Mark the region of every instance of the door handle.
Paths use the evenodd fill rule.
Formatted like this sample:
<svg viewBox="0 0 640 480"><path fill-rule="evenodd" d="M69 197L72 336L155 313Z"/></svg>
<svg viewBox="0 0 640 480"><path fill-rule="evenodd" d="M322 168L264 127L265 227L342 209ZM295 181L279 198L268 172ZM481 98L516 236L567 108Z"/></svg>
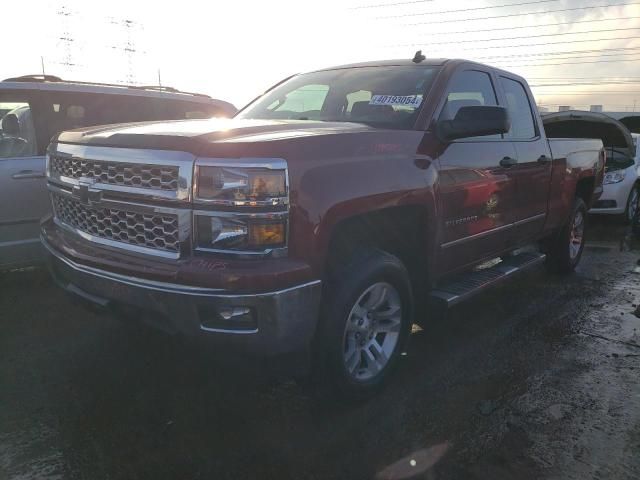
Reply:
<svg viewBox="0 0 640 480"><path fill-rule="evenodd" d="M23 170L19 172L12 175L13 180L14 179L27 179L44 178L45 176L45 172L41 171L27 170Z"/></svg>
<svg viewBox="0 0 640 480"><path fill-rule="evenodd" d="M543 164L549 163L551 160L551 158L550 158L545 155L541 155L537 160L538 163Z"/></svg>
<svg viewBox="0 0 640 480"><path fill-rule="evenodd" d="M505 168L509 168L517 164L518 163L517 159L512 158L507 156L508 157L505 157L499 162L500 166L504 167Z"/></svg>

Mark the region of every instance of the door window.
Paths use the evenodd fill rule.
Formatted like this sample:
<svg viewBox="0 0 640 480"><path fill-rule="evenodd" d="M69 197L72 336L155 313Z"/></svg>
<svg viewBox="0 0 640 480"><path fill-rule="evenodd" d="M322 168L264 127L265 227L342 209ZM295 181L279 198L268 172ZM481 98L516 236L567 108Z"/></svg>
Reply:
<svg viewBox="0 0 640 480"><path fill-rule="evenodd" d="M440 116L440 120L453 120L455 116L460 108L468 106L497 106L497 99L490 76L484 72L470 70L461 72L455 76L449 88L447 99Z"/></svg>
<svg viewBox="0 0 640 480"><path fill-rule="evenodd" d="M500 81L505 92L506 100L511 122L511 129L509 133L510 137L515 140L528 140L537 137L533 114L527 93L522 84L518 82L505 77L500 77Z"/></svg>
<svg viewBox="0 0 640 480"><path fill-rule="evenodd" d="M485 72L473 70L468 70L456 74L451 83L448 91L445 104L440 115L439 120L453 120L460 108L471 106L498 106L496 93L490 76ZM502 135L499 134L480 137L475 137L474 140L491 139L501 139Z"/></svg>
<svg viewBox="0 0 640 480"><path fill-rule="evenodd" d="M31 104L26 101L21 101L17 98L6 98L0 97L0 158L28 157L37 155L37 143L32 114Z"/></svg>

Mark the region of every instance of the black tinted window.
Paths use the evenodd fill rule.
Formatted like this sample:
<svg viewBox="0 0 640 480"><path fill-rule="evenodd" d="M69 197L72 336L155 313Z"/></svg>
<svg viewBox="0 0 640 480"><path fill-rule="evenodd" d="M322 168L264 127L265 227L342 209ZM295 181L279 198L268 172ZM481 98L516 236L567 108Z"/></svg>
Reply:
<svg viewBox="0 0 640 480"><path fill-rule="evenodd" d="M50 136L65 130L90 126L132 122L188 119L193 118L209 118L221 113L217 108L206 103L127 95L76 93L47 92L44 96L45 107L49 117Z"/></svg>
<svg viewBox="0 0 640 480"><path fill-rule="evenodd" d="M518 82L504 77L499 77L505 93L511 124L510 136L514 139L530 139L536 137L536 130L533 115L527 94L522 84Z"/></svg>

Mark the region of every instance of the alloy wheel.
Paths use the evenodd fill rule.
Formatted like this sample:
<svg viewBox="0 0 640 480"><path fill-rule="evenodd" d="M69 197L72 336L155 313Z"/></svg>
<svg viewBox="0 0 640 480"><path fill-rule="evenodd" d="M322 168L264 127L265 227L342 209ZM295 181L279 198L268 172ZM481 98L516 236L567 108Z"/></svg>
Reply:
<svg viewBox="0 0 640 480"><path fill-rule="evenodd" d="M575 260L577 258L581 250L582 245L584 237L584 232L585 220L584 215L582 211L577 211L574 218L570 236L569 251L571 260Z"/></svg>
<svg viewBox="0 0 640 480"><path fill-rule="evenodd" d="M366 381L381 373L389 362L398 344L401 330L402 318L402 304L400 295L397 289L387 282L378 282L367 288L359 297L353 306L348 316L343 337L343 357L345 370L354 381Z"/></svg>
<svg viewBox="0 0 640 480"><path fill-rule="evenodd" d="M634 187L630 194L627 211L628 219L629 223L633 221L637 213L640 196L638 189Z"/></svg>

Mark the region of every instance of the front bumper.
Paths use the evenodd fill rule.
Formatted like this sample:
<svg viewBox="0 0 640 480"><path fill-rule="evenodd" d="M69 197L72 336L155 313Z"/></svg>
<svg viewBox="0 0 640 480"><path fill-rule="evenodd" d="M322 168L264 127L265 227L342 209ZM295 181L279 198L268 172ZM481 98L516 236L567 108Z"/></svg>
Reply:
<svg viewBox="0 0 640 480"><path fill-rule="evenodd" d="M42 237L42 241L47 250L46 261L54 280L67 291L97 305L105 307L112 305L127 305L149 311L152 315L147 315L158 328L184 334L205 336L231 346L249 350L254 354L275 355L302 351L308 348L315 332L320 304L321 284L319 280L306 283L274 292L233 294L219 289L202 288L149 280L103 270L76 263L59 252ZM251 322L234 328L233 319L227 320L222 328L219 311L235 311L250 311Z"/></svg>
<svg viewBox="0 0 640 480"><path fill-rule="evenodd" d="M603 185L603 192L599 199L594 204L589 212L595 214L607 214L616 215L623 214L626 210L629 195L636 182L636 178L632 173L628 173L625 179L621 182Z"/></svg>
<svg viewBox="0 0 640 480"><path fill-rule="evenodd" d="M622 207L616 202L613 200L605 199L596 203L593 208L589 209L589 213L594 214L599 214L620 215L624 213L626 205Z"/></svg>

